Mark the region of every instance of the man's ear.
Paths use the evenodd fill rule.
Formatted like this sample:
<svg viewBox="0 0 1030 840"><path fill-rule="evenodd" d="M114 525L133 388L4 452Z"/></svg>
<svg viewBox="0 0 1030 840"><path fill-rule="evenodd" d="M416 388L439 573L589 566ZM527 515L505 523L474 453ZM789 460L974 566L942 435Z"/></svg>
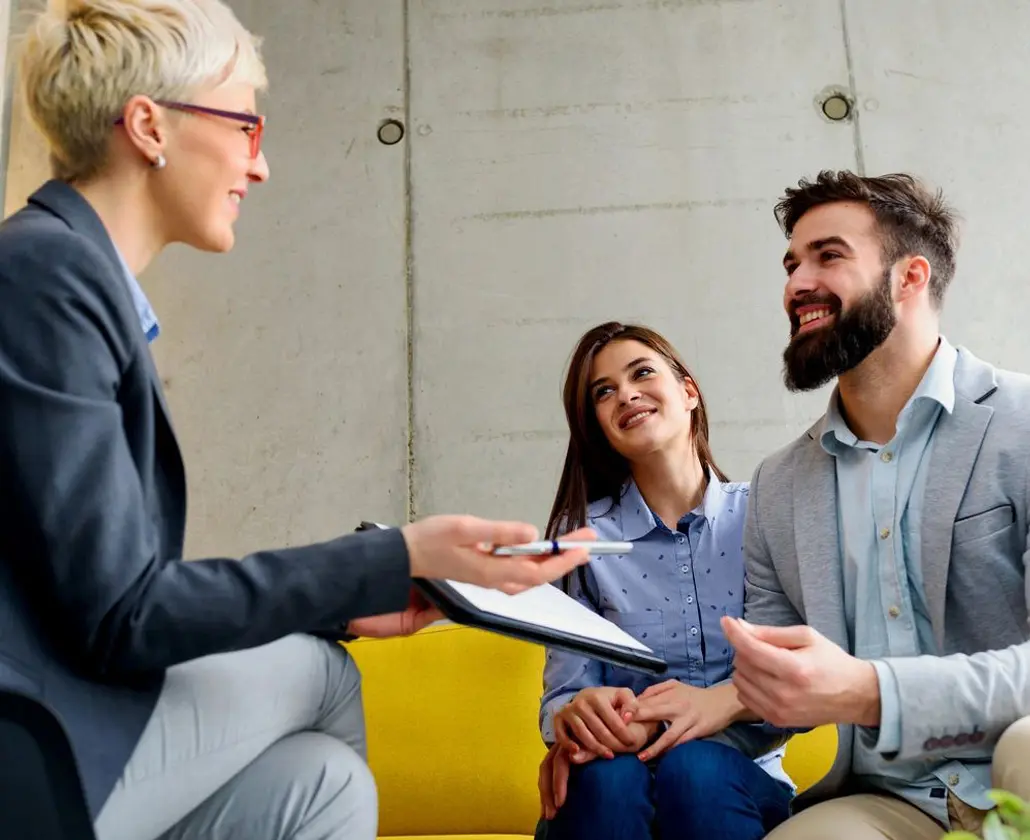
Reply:
<svg viewBox="0 0 1030 840"><path fill-rule="evenodd" d="M897 298L899 303L913 298L928 288L932 274L932 269L927 259L921 255L905 258L897 264L899 275Z"/></svg>
<svg viewBox="0 0 1030 840"><path fill-rule="evenodd" d="M163 156L167 135L167 120L164 111L148 97L141 95L135 95L127 102L122 114L122 124L128 140L151 165Z"/></svg>

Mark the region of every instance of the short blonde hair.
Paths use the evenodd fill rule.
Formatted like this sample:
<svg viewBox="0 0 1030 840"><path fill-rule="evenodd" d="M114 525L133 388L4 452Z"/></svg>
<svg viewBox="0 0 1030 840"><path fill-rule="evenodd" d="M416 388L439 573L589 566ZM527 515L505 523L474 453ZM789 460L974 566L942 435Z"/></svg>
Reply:
<svg viewBox="0 0 1030 840"><path fill-rule="evenodd" d="M263 90L268 83L260 51L260 40L249 32L222 0L48 0L48 6L30 22L21 47L19 70L29 114L49 144L54 177L67 181L90 179L106 164L112 128L129 98L141 94L156 99L178 100L205 88L227 82L244 82Z"/></svg>

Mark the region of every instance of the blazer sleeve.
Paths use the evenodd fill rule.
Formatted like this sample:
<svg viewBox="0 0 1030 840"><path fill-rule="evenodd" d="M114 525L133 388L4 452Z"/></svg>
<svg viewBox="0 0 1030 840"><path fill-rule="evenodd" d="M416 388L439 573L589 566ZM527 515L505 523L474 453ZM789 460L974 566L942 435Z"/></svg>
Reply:
<svg viewBox="0 0 1030 840"><path fill-rule="evenodd" d="M782 626L793 626L805 623L781 587L765 535L761 507L764 489L762 485L762 463L755 470L750 486L749 499L744 531L745 577L745 602L744 617L748 622L759 625Z"/></svg>
<svg viewBox="0 0 1030 840"><path fill-rule="evenodd" d="M744 619L753 624L775 626L793 626L805 623L781 587L764 532L760 505L762 497L761 477L762 463L752 474L744 532L745 586ZM783 744L793 734L807 732L810 728L800 727L783 728L764 721L757 723L735 723L727 732L732 744L750 756L762 755Z"/></svg>
<svg viewBox="0 0 1030 840"><path fill-rule="evenodd" d="M956 736L973 745L994 745L1007 728L1016 721L1030 714L1030 641L1001 650L941 657L925 656L879 660L880 666L889 668L896 683L901 707L900 750L893 752L877 744L891 759L932 759L956 750ZM947 702L942 708L941 699L947 697Z"/></svg>
<svg viewBox="0 0 1030 840"><path fill-rule="evenodd" d="M123 413L117 396L126 371L145 362L145 345L126 339L126 323L111 292L111 275L101 255L84 246L55 258L52 244L41 243L7 250L0 274L0 468L6 512L1 515L4 562L12 562L53 638L83 672L96 678L117 678L156 672L196 657L260 645L294 632L331 630L354 618L404 609L410 594L409 558L399 530L359 533L304 547L256 552L241 559L219 558L191 561L158 556L158 534L122 427L134 421Z"/></svg>

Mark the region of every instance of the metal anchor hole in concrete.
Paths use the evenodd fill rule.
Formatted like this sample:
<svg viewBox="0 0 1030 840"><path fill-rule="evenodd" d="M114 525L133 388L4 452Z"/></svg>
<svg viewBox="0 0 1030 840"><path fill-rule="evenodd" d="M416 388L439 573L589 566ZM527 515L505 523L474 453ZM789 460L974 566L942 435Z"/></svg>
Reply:
<svg viewBox="0 0 1030 840"><path fill-rule="evenodd" d="M851 104L847 98L841 94L833 94L823 100L821 107L823 114L829 119L833 121L841 121L847 119L851 112Z"/></svg>
<svg viewBox="0 0 1030 840"><path fill-rule="evenodd" d="M377 132L377 136L380 142L385 145L393 145L399 142L404 136L404 126L399 120L390 119L382 122L379 127Z"/></svg>

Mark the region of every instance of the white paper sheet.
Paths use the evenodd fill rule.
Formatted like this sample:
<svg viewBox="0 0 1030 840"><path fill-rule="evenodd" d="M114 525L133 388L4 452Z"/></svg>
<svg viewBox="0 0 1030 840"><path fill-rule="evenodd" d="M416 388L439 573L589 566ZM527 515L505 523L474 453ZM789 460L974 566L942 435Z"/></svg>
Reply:
<svg viewBox="0 0 1030 840"><path fill-rule="evenodd" d="M542 585L515 595L509 595L499 591L461 582L447 581L457 592L482 611L534 625L649 653L653 651L613 623L597 614L552 585Z"/></svg>
<svg viewBox="0 0 1030 840"><path fill-rule="evenodd" d="M567 595L554 585L547 584L513 595L467 583L448 580L446 582L478 609L485 612L545 628L652 654L652 650L614 624ZM380 530L390 527L377 523L369 523Z"/></svg>

